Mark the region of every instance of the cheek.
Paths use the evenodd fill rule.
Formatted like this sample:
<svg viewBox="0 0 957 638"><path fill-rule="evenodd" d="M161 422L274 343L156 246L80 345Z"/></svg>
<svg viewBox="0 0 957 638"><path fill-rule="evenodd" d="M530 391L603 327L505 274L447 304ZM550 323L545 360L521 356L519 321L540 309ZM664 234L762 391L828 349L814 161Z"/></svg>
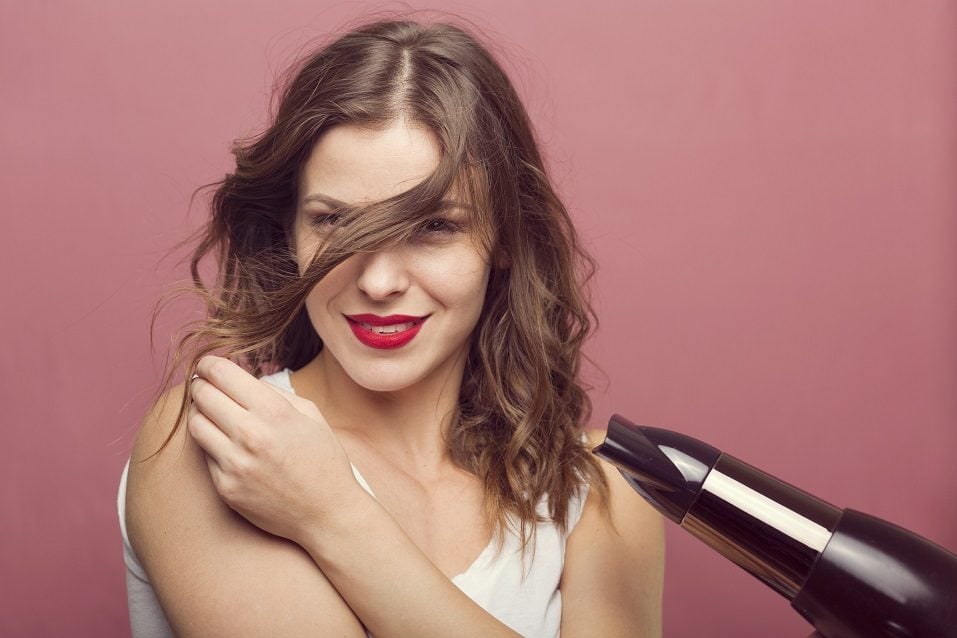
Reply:
<svg viewBox="0 0 957 638"><path fill-rule="evenodd" d="M440 300L446 307L453 308L476 320L483 306L489 277L489 268L486 262L475 252L470 251L430 265L429 269L433 296Z"/></svg>
<svg viewBox="0 0 957 638"><path fill-rule="evenodd" d="M320 239L315 229L307 222L301 219L296 220L293 236L295 257L300 275L302 275L317 253L320 246Z"/></svg>
<svg viewBox="0 0 957 638"><path fill-rule="evenodd" d="M325 305L324 297L319 286L315 286L306 298L305 305L306 311L315 332L321 337L325 331L323 327L324 320L323 309Z"/></svg>
<svg viewBox="0 0 957 638"><path fill-rule="evenodd" d="M336 267L314 286L307 296L305 304L313 325L318 332L323 324L328 322L328 304L343 288L350 276L349 269L350 264L348 260Z"/></svg>

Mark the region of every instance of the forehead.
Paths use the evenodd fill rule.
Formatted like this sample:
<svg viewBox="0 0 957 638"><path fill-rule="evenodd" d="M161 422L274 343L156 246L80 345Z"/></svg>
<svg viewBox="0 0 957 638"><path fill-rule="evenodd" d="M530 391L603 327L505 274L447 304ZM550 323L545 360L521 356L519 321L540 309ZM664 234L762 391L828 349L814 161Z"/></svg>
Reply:
<svg viewBox="0 0 957 638"><path fill-rule="evenodd" d="M351 124L338 125L323 133L314 145L300 175L300 197L305 198L317 193L348 204L363 204L389 198L408 190L429 176L437 167L441 158L441 147L435 134L427 128L401 119L383 128L373 129Z"/></svg>

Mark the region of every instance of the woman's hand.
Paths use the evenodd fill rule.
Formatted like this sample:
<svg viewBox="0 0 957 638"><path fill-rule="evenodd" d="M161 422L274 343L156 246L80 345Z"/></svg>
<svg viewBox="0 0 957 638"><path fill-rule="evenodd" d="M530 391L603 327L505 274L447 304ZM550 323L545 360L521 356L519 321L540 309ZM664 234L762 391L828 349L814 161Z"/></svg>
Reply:
<svg viewBox="0 0 957 638"><path fill-rule="evenodd" d="M361 488L355 480L346 453L314 403L278 389L254 377L227 359L207 355L201 359L191 389L192 404L187 419L188 432L207 455L207 464L215 489L230 507L261 529L297 542L322 522L323 518L339 508L347 506L355 490Z"/></svg>

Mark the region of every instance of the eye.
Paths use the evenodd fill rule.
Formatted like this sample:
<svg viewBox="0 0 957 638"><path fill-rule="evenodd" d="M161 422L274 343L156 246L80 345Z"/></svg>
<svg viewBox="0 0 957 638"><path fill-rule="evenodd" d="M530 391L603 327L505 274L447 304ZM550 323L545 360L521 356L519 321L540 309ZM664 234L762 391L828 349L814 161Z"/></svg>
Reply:
<svg viewBox="0 0 957 638"><path fill-rule="evenodd" d="M309 223L314 227L323 230L330 230L338 226L341 222L341 215L336 213L319 213L311 216Z"/></svg>
<svg viewBox="0 0 957 638"><path fill-rule="evenodd" d="M418 234L421 236L432 237L447 235L452 235L462 231L462 227L458 224L447 219L437 218L426 220L420 225Z"/></svg>

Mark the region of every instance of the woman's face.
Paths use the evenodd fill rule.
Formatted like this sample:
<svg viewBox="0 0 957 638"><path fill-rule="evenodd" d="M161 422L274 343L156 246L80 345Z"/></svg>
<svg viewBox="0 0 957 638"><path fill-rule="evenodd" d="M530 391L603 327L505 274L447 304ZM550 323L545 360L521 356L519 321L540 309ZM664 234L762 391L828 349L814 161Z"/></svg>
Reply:
<svg viewBox="0 0 957 638"><path fill-rule="evenodd" d="M358 384L370 390L393 391L409 388L427 379L444 378L462 370L469 341L482 309L489 273L488 261L466 209L446 208L424 227L412 241L373 253L351 256L320 281L305 300L311 322L324 344L324 351ZM334 127L321 135L302 171L295 227L297 257L301 270L310 261L323 237L334 227L337 220L331 214L338 202L357 206L388 198L410 189L430 175L439 164L441 149L432 130L401 120L380 131L347 124Z"/></svg>

